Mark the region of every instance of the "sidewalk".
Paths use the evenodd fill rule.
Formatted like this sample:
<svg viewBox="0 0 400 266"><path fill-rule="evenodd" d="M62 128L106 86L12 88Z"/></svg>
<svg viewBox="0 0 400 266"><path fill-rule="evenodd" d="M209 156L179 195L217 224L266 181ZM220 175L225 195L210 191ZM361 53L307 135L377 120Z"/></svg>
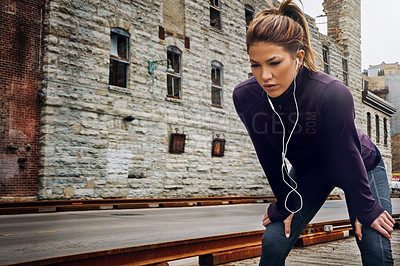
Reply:
<svg viewBox="0 0 400 266"><path fill-rule="evenodd" d="M353 235L344 239L305 247L294 247L290 253L286 261L286 266L303 266L316 265L320 266L327 265L362 265L360 253ZM394 265L400 265L400 230L396 229L393 234L392 241L392 247L393 257L395 262ZM220 266L258 266L259 261L259 257L257 258L250 259L224 264ZM168 263L171 266L198 266L198 258L195 257Z"/></svg>

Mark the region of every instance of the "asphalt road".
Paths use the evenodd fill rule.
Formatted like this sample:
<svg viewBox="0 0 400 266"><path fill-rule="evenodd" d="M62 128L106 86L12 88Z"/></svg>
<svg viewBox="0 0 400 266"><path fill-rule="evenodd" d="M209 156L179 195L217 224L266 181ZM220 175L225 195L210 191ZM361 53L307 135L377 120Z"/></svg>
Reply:
<svg viewBox="0 0 400 266"><path fill-rule="evenodd" d="M261 220L268 204L244 204L242 205L233 205L175 208L160 208L125 210L108 210L96 211L9 215L0 216L0 264L5 264L64 255L117 248L208 236L263 229ZM334 201L327 201L312 222L317 222L342 219L348 218L344 201L336 200ZM393 213L400 213L400 199L393 199Z"/></svg>

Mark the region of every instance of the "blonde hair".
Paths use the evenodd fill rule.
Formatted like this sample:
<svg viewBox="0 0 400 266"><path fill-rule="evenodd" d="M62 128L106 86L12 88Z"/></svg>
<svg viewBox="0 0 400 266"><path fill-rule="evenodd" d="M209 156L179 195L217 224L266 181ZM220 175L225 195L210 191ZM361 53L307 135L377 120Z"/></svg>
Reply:
<svg viewBox="0 0 400 266"><path fill-rule="evenodd" d="M305 16L301 8L290 0L283 0L278 9L276 9L270 2L270 8L262 11L258 13L249 26L246 36L247 51L249 51L249 47L256 42L271 42L282 46L290 53L294 54L299 50L304 50L305 54L303 64L312 71L316 72L317 70L315 63L315 54L312 48L310 38L310 34ZM302 4L301 0L298 1Z"/></svg>

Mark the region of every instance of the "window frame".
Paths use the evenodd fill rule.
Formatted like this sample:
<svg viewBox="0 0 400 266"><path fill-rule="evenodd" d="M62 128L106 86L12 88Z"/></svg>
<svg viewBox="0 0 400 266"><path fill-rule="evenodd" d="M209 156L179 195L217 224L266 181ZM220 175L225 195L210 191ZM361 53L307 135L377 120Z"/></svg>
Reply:
<svg viewBox="0 0 400 266"><path fill-rule="evenodd" d="M367 134L370 139L371 137L371 113L369 112L367 112Z"/></svg>
<svg viewBox="0 0 400 266"><path fill-rule="evenodd" d="M184 153L186 139L186 135L184 134L176 133L172 133L170 134L169 153L174 154L180 154ZM181 142L180 144L178 143Z"/></svg>
<svg viewBox="0 0 400 266"><path fill-rule="evenodd" d="M110 50L109 81L109 86L115 86L124 88L128 87L129 76L130 56L130 34L126 31L120 28L111 28L110 33ZM118 55L118 44L118 38L124 38L126 43L125 52L126 50L126 58ZM125 84L120 84L118 81L118 68L119 64L123 64L124 68L125 76ZM114 62L117 66L117 70L113 70ZM114 54L114 49L117 53L117 54ZM117 38L116 42L113 41ZM113 46L115 43L116 47Z"/></svg>
<svg viewBox="0 0 400 266"><path fill-rule="evenodd" d="M171 65L174 70L174 72L170 73L171 72L167 72L167 97L175 98L180 99L182 95L182 73L181 75L182 69L182 51L178 48L174 46L168 46L167 49L167 58L171 64ZM178 69L176 69L175 63L176 64L175 56L179 57L178 58ZM170 93L169 86L169 81L170 79L172 84L171 87L172 93ZM178 85L176 88L174 81L178 81ZM178 92L176 94L176 90L177 88ZM172 58L170 56L171 54ZM178 71L177 73L176 70Z"/></svg>
<svg viewBox="0 0 400 266"><path fill-rule="evenodd" d="M376 142L377 144L380 143L380 127L379 116L377 115L375 115L375 119L376 133Z"/></svg>
<svg viewBox="0 0 400 266"><path fill-rule="evenodd" d="M211 63L211 105L215 107L222 107L223 103L223 65L219 62L215 60L214 59ZM219 71L219 83L214 83L213 74L214 69L216 73L217 72ZM219 102L220 103L214 102L214 96L213 98L214 92L215 91L219 91Z"/></svg>
<svg viewBox="0 0 400 266"><path fill-rule="evenodd" d="M326 74L330 74L330 65L329 60L330 62L329 53L329 48L325 45L323 45L322 48L323 61L324 67L324 71Z"/></svg>
<svg viewBox="0 0 400 266"><path fill-rule="evenodd" d="M210 11L210 26L217 29L221 30L221 4L220 0L211 0L209 1ZM217 21L216 25L214 25L212 24L213 18L213 10L216 15L217 13Z"/></svg>
<svg viewBox="0 0 400 266"><path fill-rule="evenodd" d="M212 142L212 157L222 157L224 156L226 140L225 139L215 138L214 138ZM218 149L216 148L219 147Z"/></svg>
<svg viewBox="0 0 400 266"><path fill-rule="evenodd" d="M245 14L246 28L246 32L247 30L249 25L254 18L255 11L253 7L247 4L245 4ZM252 19L248 20L248 16L247 16L250 12L251 14L251 18Z"/></svg>
<svg viewBox="0 0 400 266"><path fill-rule="evenodd" d="M348 65L348 59L343 57L342 60L343 77L343 82L347 87L348 85L349 78Z"/></svg>
<svg viewBox="0 0 400 266"><path fill-rule="evenodd" d="M369 88L369 82L366 80L364 80L363 85L364 87L363 88L364 90L368 90Z"/></svg>
<svg viewBox="0 0 400 266"><path fill-rule="evenodd" d="M385 118L383 119L384 133L384 145L387 146L388 144L388 133L387 122L387 118Z"/></svg>

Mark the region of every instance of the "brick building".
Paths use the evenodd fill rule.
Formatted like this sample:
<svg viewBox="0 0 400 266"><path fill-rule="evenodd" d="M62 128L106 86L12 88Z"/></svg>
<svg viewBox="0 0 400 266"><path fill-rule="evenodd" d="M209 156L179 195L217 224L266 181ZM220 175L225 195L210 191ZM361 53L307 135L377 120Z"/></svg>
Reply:
<svg viewBox="0 0 400 266"><path fill-rule="evenodd" d="M54 0L48 2L45 9L44 32L43 77L42 88L46 95L44 102L41 106L39 168L37 198L42 199L96 198L128 198L251 195L270 195L271 191L259 164L249 138L234 109L231 97L234 86L251 74L245 44L246 25L256 13L265 8L265 0L200 0L88 1L74 0L68 1ZM367 111L387 119L388 115L362 102L360 38L361 25L360 1L325 0L324 5L328 23L328 36L319 33L313 18L308 17L314 48L322 57L320 68L347 84L354 95L358 127L366 131ZM384 144L377 141L391 172L390 141Z"/></svg>
<svg viewBox="0 0 400 266"><path fill-rule="evenodd" d="M0 186L0 198L15 199L36 199L38 187L38 166L40 105L37 94L40 89L41 73L41 57L43 50L41 39L44 14L44 1L40 0L24 1L5 0L0 2L0 44L1 48L0 67Z"/></svg>

